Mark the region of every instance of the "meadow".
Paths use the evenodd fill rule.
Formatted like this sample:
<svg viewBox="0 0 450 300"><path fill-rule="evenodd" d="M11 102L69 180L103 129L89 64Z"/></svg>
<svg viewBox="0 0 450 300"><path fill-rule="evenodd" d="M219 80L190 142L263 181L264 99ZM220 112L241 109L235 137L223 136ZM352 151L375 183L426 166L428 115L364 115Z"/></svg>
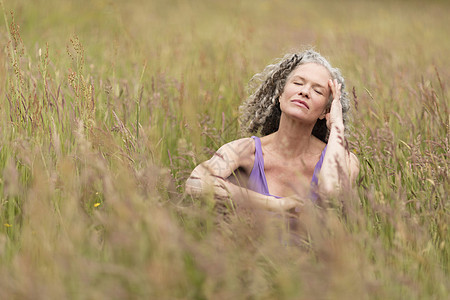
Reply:
<svg viewBox="0 0 450 300"><path fill-rule="evenodd" d="M450 3L446 1L369 1L209 0L125 1L99 0L1 0L0 58L0 299L448 299L450 290L449 169L449 115L450 41L448 37ZM183 184L195 165L209 158L220 145L240 137L238 107L248 95L248 85L253 75L286 52L299 50L311 45L342 70L352 101L352 119L348 142L362 165L354 190L316 206L307 205L299 218L302 245L287 245L279 240L290 233L284 226L284 218L269 218L255 210L224 205L209 197L194 199L184 194Z"/></svg>

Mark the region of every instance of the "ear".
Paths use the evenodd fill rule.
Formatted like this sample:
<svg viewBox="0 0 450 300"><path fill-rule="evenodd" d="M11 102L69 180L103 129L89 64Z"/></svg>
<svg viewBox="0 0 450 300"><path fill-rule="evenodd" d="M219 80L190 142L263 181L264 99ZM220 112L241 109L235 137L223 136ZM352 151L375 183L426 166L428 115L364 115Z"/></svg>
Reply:
<svg viewBox="0 0 450 300"><path fill-rule="evenodd" d="M330 103L326 105L322 113L319 117L320 120L323 120L326 116L326 115L330 113L331 107L331 101Z"/></svg>

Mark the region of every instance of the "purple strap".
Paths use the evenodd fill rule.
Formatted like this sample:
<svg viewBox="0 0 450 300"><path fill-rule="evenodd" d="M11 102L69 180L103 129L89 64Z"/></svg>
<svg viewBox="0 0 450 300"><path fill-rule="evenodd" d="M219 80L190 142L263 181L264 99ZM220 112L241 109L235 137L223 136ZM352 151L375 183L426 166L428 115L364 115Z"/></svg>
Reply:
<svg viewBox="0 0 450 300"><path fill-rule="evenodd" d="M319 196L317 192L318 186L318 176L322 166L327 147L327 145L326 145L320 156L319 160L316 165L314 171L310 186L310 197L313 202L317 202Z"/></svg>
<svg viewBox="0 0 450 300"><path fill-rule="evenodd" d="M248 184L248 188L261 194L266 195L273 196L269 192L265 174L264 169L264 163L261 142L259 138L255 136L252 136L255 142L255 156L254 165L249 178ZM275 196L275 197L280 198L276 196Z"/></svg>
<svg viewBox="0 0 450 300"><path fill-rule="evenodd" d="M320 157L319 160L315 166L315 167L311 182L311 185L317 185L318 183L318 176L322 166L325 154L327 147L327 145L326 145L322 152Z"/></svg>

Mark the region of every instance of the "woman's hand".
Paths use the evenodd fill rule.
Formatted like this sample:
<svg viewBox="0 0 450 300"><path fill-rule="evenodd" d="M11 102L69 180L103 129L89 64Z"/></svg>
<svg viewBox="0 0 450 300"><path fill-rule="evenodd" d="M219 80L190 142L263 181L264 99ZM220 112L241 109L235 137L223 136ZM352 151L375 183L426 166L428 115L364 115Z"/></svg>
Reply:
<svg viewBox="0 0 450 300"><path fill-rule="evenodd" d="M333 99L331 105L330 112L326 114L327 126L331 131L333 125L338 125L339 127L343 127L342 105L340 101L341 91L341 86L342 86L335 78L334 80L330 79L328 83L330 87L333 97Z"/></svg>

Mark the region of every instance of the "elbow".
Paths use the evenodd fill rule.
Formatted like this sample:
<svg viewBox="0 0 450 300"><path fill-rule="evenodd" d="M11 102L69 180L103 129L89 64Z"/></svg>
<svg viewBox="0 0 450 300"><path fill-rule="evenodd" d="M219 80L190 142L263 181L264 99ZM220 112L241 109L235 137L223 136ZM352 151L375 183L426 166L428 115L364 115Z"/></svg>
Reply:
<svg viewBox="0 0 450 300"><path fill-rule="evenodd" d="M333 195L337 193L340 189L340 187L338 184L334 184L330 182L322 182L324 183L319 183L318 189L321 196L322 195L328 197Z"/></svg>
<svg viewBox="0 0 450 300"><path fill-rule="evenodd" d="M193 196L197 196L201 195L203 191L202 186L202 182L201 178L197 177L195 177L191 175L187 180L185 184L185 192L190 195Z"/></svg>
<svg viewBox="0 0 450 300"><path fill-rule="evenodd" d="M323 176L319 177L318 187L318 191L320 195L327 197L332 197L336 196L341 193L349 190L351 186L350 177L346 174L341 174L334 176L329 176L324 178Z"/></svg>
<svg viewBox="0 0 450 300"><path fill-rule="evenodd" d="M356 181L359 171L359 162L357 158L353 153L349 153L349 158L346 165L342 166L337 165L337 168L336 172L329 172L319 177L318 188L320 194L328 197L332 197L344 193L350 192L353 188Z"/></svg>
<svg viewBox="0 0 450 300"><path fill-rule="evenodd" d="M352 153L350 153L350 160L349 164L350 176L350 181L351 183L355 183L359 173L360 168L360 164L358 158Z"/></svg>
<svg viewBox="0 0 450 300"><path fill-rule="evenodd" d="M201 167L196 167L193 171L185 183L185 192L190 195L196 197L200 196L206 192L210 190L210 188L208 188L214 184L211 180L211 176L209 176L209 173L203 171Z"/></svg>
<svg viewBox="0 0 450 300"><path fill-rule="evenodd" d="M185 192L190 195L192 195L194 188L193 189L192 179L190 178L188 178L185 183Z"/></svg>
<svg viewBox="0 0 450 300"><path fill-rule="evenodd" d="M352 191L354 186L353 185L353 181L352 176L348 175L346 175L341 177L334 180L328 180L324 181L324 180L320 181L319 179L318 189L319 193L324 196L327 197L332 197L348 193Z"/></svg>

